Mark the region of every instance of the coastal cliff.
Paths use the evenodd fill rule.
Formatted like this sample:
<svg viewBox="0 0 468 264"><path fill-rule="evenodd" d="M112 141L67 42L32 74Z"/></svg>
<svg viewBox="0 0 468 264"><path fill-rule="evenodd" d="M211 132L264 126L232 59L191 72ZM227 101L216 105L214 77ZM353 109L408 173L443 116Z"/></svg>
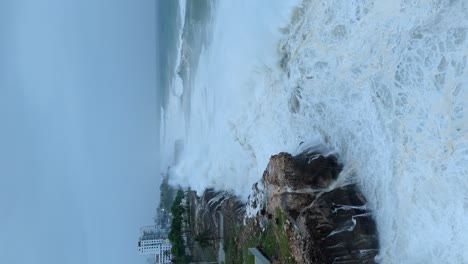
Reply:
<svg viewBox="0 0 468 264"><path fill-rule="evenodd" d="M255 223L262 223L262 219L278 219L278 213L284 214L286 219L283 228L288 233L291 254L297 263L374 263L374 258L378 252L378 241L375 223L366 206L366 200L355 184L333 188L333 184L342 168L334 156L324 156L319 153L302 154L295 157L287 153L281 153L272 156L260 182L254 185L252 194L247 205L251 212L257 212Z"/></svg>
<svg viewBox="0 0 468 264"><path fill-rule="evenodd" d="M193 208L191 230L192 237L196 238L209 231L210 239L206 245L195 239L192 243L192 258L201 261L221 261L225 263L249 263L253 257L248 254L248 248L256 247L273 263L375 263L374 259L378 252L378 240L376 226L364 196L356 185L340 185L336 183L342 168L336 157L315 152L308 152L295 156L285 153L280 153L271 157L260 181L254 184L247 204L243 204L237 197L228 192L207 189L200 197L194 192L189 192L189 200Z"/></svg>

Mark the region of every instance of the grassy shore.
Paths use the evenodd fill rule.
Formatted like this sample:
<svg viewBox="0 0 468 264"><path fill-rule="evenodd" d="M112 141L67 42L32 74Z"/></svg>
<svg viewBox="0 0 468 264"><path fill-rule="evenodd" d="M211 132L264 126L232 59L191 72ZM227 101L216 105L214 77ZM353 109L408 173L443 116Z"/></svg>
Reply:
<svg viewBox="0 0 468 264"><path fill-rule="evenodd" d="M289 242L286 226L286 220L284 214L280 209L276 209L275 212L274 217L266 222L263 228L256 224L255 219L251 219L247 221L246 225L238 224L230 227L225 238L226 264L231 263L254 263L254 257L248 254L248 248L252 247L256 247L265 254L264 255L272 261L279 263L295 263L290 251ZM262 217L257 217L257 222L262 220Z"/></svg>

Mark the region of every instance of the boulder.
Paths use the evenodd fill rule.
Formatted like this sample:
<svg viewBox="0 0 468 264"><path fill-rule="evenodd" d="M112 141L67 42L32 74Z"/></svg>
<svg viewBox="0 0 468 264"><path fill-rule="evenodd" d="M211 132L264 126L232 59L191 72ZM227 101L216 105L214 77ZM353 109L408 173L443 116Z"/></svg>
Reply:
<svg viewBox="0 0 468 264"><path fill-rule="evenodd" d="M356 185L349 185L330 189L331 183L336 180L342 168L336 157L331 155L327 156L317 153L307 153L296 156L285 153L280 153L271 157L270 161L263 175L262 182L265 188L259 191L264 192L264 200L257 204L264 204L266 212L274 212L278 208L285 212L288 221L293 224L295 234L290 242L291 251L295 253L294 256L299 263L374 263L374 258L378 252L378 240L376 226L371 214L366 205L367 201Z"/></svg>
<svg viewBox="0 0 468 264"><path fill-rule="evenodd" d="M287 186L294 189L309 188L323 188L328 186L332 181L336 179L342 167L334 156L324 156L316 153L302 154L294 157L287 153L282 152L277 155L272 156L263 176L265 181L276 186L281 187Z"/></svg>

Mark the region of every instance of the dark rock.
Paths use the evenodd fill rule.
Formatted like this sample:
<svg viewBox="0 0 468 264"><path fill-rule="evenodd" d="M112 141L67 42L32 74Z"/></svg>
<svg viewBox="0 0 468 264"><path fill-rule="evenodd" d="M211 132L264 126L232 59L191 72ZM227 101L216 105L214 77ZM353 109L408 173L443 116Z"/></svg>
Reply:
<svg viewBox="0 0 468 264"><path fill-rule="evenodd" d="M365 203L361 199L361 195L354 184L325 193L316 199L310 208L301 211L301 213L297 220L297 225L307 231L307 236L314 240L315 247L319 249L323 263L339 263L343 261L359 263L373 263L374 257L378 251L378 245L376 233L376 226L370 214L365 207Z"/></svg>
<svg viewBox="0 0 468 264"><path fill-rule="evenodd" d="M281 208L286 212L295 220L299 216L300 212L301 209L306 207L310 205L313 200L315 199L315 195L312 193L300 193L284 192L280 194L281 204Z"/></svg>
<svg viewBox="0 0 468 264"><path fill-rule="evenodd" d="M309 188L323 188L328 186L332 181L336 179L342 167L334 156L325 157L316 153L305 154L294 157L287 153L279 153L279 154L271 157L270 162L263 176L268 183L281 187L288 186L294 189Z"/></svg>
<svg viewBox="0 0 468 264"><path fill-rule="evenodd" d="M356 185L349 185L331 190L326 189L338 176L342 168L335 156L324 156L316 152L303 154L294 157L287 153L282 153L272 156L262 179L265 188L267 208L262 209L260 213L273 212L278 208L285 212L288 220L294 224L298 239L292 239L290 246L294 247L293 252L297 262L304 263L374 263L374 258L378 252L378 242L376 226L372 217L366 206L367 201Z"/></svg>

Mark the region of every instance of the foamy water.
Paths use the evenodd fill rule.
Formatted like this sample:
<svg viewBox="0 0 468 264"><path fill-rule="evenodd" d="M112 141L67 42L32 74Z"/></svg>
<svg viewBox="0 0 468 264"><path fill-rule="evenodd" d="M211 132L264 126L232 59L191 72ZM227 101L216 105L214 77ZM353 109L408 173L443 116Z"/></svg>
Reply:
<svg viewBox="0 0 468 264"><path fill-rule="evenodd" d="M180 97L183 93L184 88L182 80L178 73L178 70L182 61L183 33L185 24L186 0L179 0L178 4L179 12L178 16L175 18L179 27L177 32L178 36L177 49L177 57L174 69L169 69L172 74L171 83L172 87L169 87L168 95L168 99L166 107L161 109L160 139L161 143L161 159L160 163L163 171L174 162L174 145L177 140L185 137L185 123L183 111L180 100Z"/></svg>
<svg viewBox="0 0 468 264"><path fill-rule="evenodd" d="M468 74L465 68L468 54L468 14L466 1L395 1L391 3L367 1L266 1L220 1L215 12L211 44L201 55L192 91L190 109L184 109L176 92L171 98L169 106L165 111L165 135L185 139L186 144L181 163L174 170L174 182L200 190L209 187L232 190L244 198L249 194L252 183L259 180L270 156L281 151L297 152L299 143L312 144L318 141L336 152L345 166L340 180L357 182L368 199L378 226L381 250L378 259L383 263L468 263L468 114ZM185 110L189 115L188 120L183 119Z"/></svg>

